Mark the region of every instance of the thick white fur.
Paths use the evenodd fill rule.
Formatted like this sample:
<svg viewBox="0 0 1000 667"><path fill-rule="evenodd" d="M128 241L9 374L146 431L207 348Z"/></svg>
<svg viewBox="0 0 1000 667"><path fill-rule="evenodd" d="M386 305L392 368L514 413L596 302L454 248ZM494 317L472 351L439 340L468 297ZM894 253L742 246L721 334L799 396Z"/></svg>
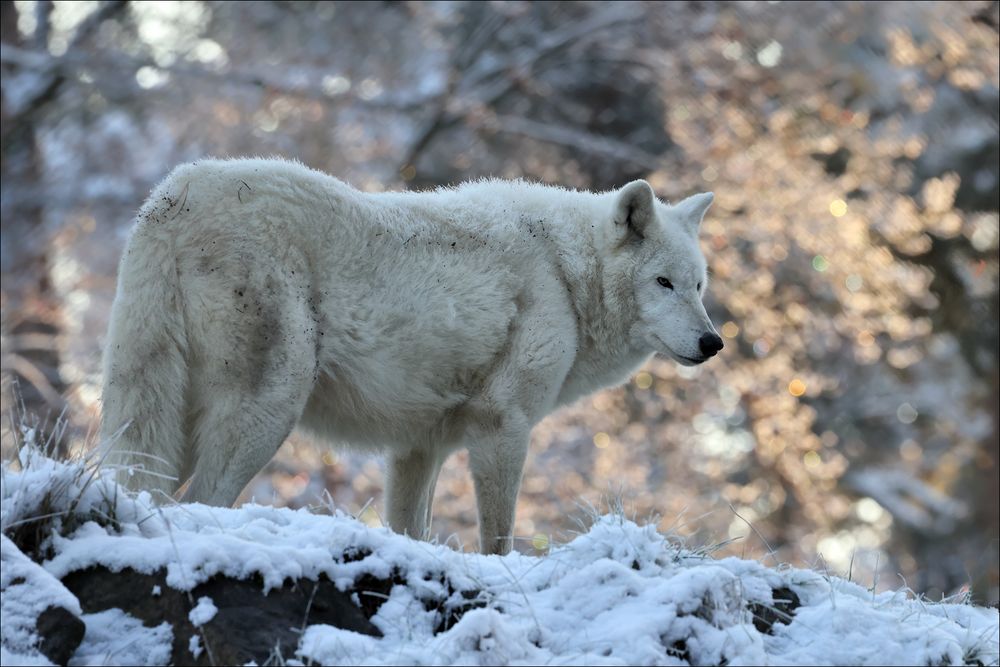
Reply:
<svg viewBox="0 0 1000 667"><path fill-rule="evenodd" d="M695 235L712 195L697 195L671 207L658 201L645 181L635 181L619 191L596 194L520 182L482 181L431 192L364 194L327 175L284 160L249 159L228 161L208 160L177 167L144 203L122 260L105 358L103 435L120 433L116 446L145 471L132 476L130 484L172 493L191 476L184 499L228 506L297 426L330 441L387 452L387 520L395 530L419 537L428 535L434 486L442 461L456 448L468 447L478 502L482 550L504 554L510 550L515 504L531 428L554 409L596 389L623 381L655 351L687 364L700 360L698 337L714 331L701 302L707 275ZM672 291L656 283L658 275L670 278Z"/></svg>

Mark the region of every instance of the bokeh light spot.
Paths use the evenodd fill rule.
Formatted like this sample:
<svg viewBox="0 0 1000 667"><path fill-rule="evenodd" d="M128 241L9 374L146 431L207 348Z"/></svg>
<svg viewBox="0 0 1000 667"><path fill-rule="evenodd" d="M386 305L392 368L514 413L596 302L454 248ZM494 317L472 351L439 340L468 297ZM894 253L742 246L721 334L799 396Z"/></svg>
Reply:
<svg viewBox="0 0 1000 667"><path fill-rule="evenodd" d="M757 52L757 60L759 64L766 68L773 68L780 62L782 54L783 48L779 42L772 40L764 47Z"/></svg>
<svg viewBox="0 0 1000 667"><path fill-rule="evenodd" d="M825 272L829 267L829 261L822 255L817 255L813 257L812 264L813 269L819 272Z"/></svg>
<svg viewBox="0 0 1000 667"><path fill-rule="evenodd" d="M740 330L739 326L735 322L731 321L727 321L722 325L721 329L721 333L727 338L735 338L739 334Z"/></svg>
<svg viewBox="0 0 1000 667"><path fill-rule="evenodd" d="M345 93L351 89L351 81L343 76L332 76L328 75L323 77L321 84L321 88L324 94L331 97Z"/></svg>
<svg viewBox="0 0 1000 667"><path fill-rule="evenodd" d="M153 67L143 66L136 71L135 78L137 83L141 88L148 89L154 88L165 84L169 79L169 75L164 71Z"/></svg>
<svg viewBox="0 0 1000 667"><path fill-rule="evenodd" d="M653 379L651 374L645 371L640 371L635 377L635 383L638 388L642 389L646 389L650 388L653 382Z"/></svg>
<svg viewBox="0 0 1000 667"><path fill-rule="evenodd" d="M908 402L904 402L898 406L896 414L899 421L904 424L911 424L916 420L919 415L918 411Z"/></svg>
<svg viewBox="0 0 1000 667"><path fill-rule="evenodd" d="M857 502L855 510L860 519L868 523L875 523L885 515L885 512L879 503L873 499L865 497Z"/></svg>
<svg viewBox="0 0 1000 667"><path fill-rule="evenodd" d="M799 397L805 394L806 388L806 384L802 380L795 378L789 383L788 388L789 392L792 396Z"/></svg>
<svg viewBox="0 0 1000 667"><path fill-rule="evenodd" d="M822 462L820 455L814 451L809 451L804 454L803 459L804 464L809 468L814 468L820 465Z"/></svg>
<svg viewBox="0 0 1000 667"><path fill-rule="evenodd" d="M829 206L829 210L832 215L837 218L843 217L847 212L848 208L846 202L841 199L834 199Z"/></svg>
<svg viewBox="0 0 1000 667"><path fill-rule="evenodd" d="M548 536L544 534L538 533L533 536L532 540L532 544L535 549L539 551L545 551L549 548L550 540Z"/></svg>
<svg viewBox="0 0 1000 667"><path fill-rule="evenodd" d="M593 441L595 446L600 449L604 449L608 447L611 441L610 437L607 433L603 432L597 432L593 437Z"/></svg>

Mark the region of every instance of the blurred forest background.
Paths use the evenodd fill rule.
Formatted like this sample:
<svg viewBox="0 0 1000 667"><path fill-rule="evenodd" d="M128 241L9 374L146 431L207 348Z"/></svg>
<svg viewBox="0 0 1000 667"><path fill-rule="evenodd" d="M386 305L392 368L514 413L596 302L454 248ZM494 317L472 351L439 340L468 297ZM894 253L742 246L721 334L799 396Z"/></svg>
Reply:
<svg viewBox="0 0 1000 667"><path fill-rule="evenodd" d="M896 3L814 2L531 3L523 2L4 2L2 8L2 362L5 415L19 390L28 411L69 415L66 449L91 447L99 410L100 358L119 257L132 217L151 187L177 163L207 156L276 155L297 159L367 190L430 187L481 176L520 177L579 188L612 189L641 176L667 200L714 189L717 199L702 229L713 277L707 306L728 345L718 359L693 369L655 358L624 387L599 393L550 417L535 430L517 516L518 549L531 553L568 538L581 504L621 495L627 511L719 552L816 567L882 589L906 585L933 598L970 592L979 603L998 600L998 2ZM244 496L291 506L319 504L325 489L338 506L375 523L383 486L379 461L321 448L295 435ZM435 533L466 549L475 544L475 502L463 455L454 456L442 474L435 505ZM14 434L5 418L2 439L9 453Z"/></svg>

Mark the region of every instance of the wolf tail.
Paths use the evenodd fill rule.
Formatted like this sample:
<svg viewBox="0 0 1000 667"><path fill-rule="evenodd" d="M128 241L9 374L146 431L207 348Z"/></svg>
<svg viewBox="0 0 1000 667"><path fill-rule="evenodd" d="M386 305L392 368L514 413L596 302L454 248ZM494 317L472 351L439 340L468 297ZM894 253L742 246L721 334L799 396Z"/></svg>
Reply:
<svg viewBox="0 0 1000 667"><path fill-rule="evenodd" d="M177 204L175 200L154 194L143 208L119 267L118 283L103 361L103 410L100 441L109 449L109 462L124 464L121 475L127 487L171 494L179 487L186 463L186 393L188 382L188 345L173 242L169 229L170 210Z"/></svg>

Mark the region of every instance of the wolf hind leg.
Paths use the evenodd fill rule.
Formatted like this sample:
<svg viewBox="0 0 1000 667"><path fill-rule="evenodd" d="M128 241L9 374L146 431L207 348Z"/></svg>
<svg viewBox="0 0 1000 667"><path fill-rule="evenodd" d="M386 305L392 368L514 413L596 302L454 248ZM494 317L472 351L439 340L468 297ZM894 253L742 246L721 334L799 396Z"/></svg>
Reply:
<svg viewBox="0 0 1000 667"><path fill-rule="evenodd" d="M298 397L289 396L266 401L240 395L236 392L226 392L225 396L219 396L197 417L194 438L195 447L191 483L182 498L182 502L197 502L218 506L232 506L243 489L271 459L291 432L304 406L307 392Z"/></svg>
<svg viewBox="0 0 1000 667"><path fill-rule="evenodd" d="M277 332L273 326L264 332L253 327L228 327L224 330L221 325L207 328L207 337L213 344L201 350L201 357L191 380L193 390L190 415L193 447L188 469L194 475L181 500L221 506L232 506L246 485L272 458L300 419L315 382L316 357L315 344L306 331L289 328ZM294 311L287 319L295 321Z"/></svg>

